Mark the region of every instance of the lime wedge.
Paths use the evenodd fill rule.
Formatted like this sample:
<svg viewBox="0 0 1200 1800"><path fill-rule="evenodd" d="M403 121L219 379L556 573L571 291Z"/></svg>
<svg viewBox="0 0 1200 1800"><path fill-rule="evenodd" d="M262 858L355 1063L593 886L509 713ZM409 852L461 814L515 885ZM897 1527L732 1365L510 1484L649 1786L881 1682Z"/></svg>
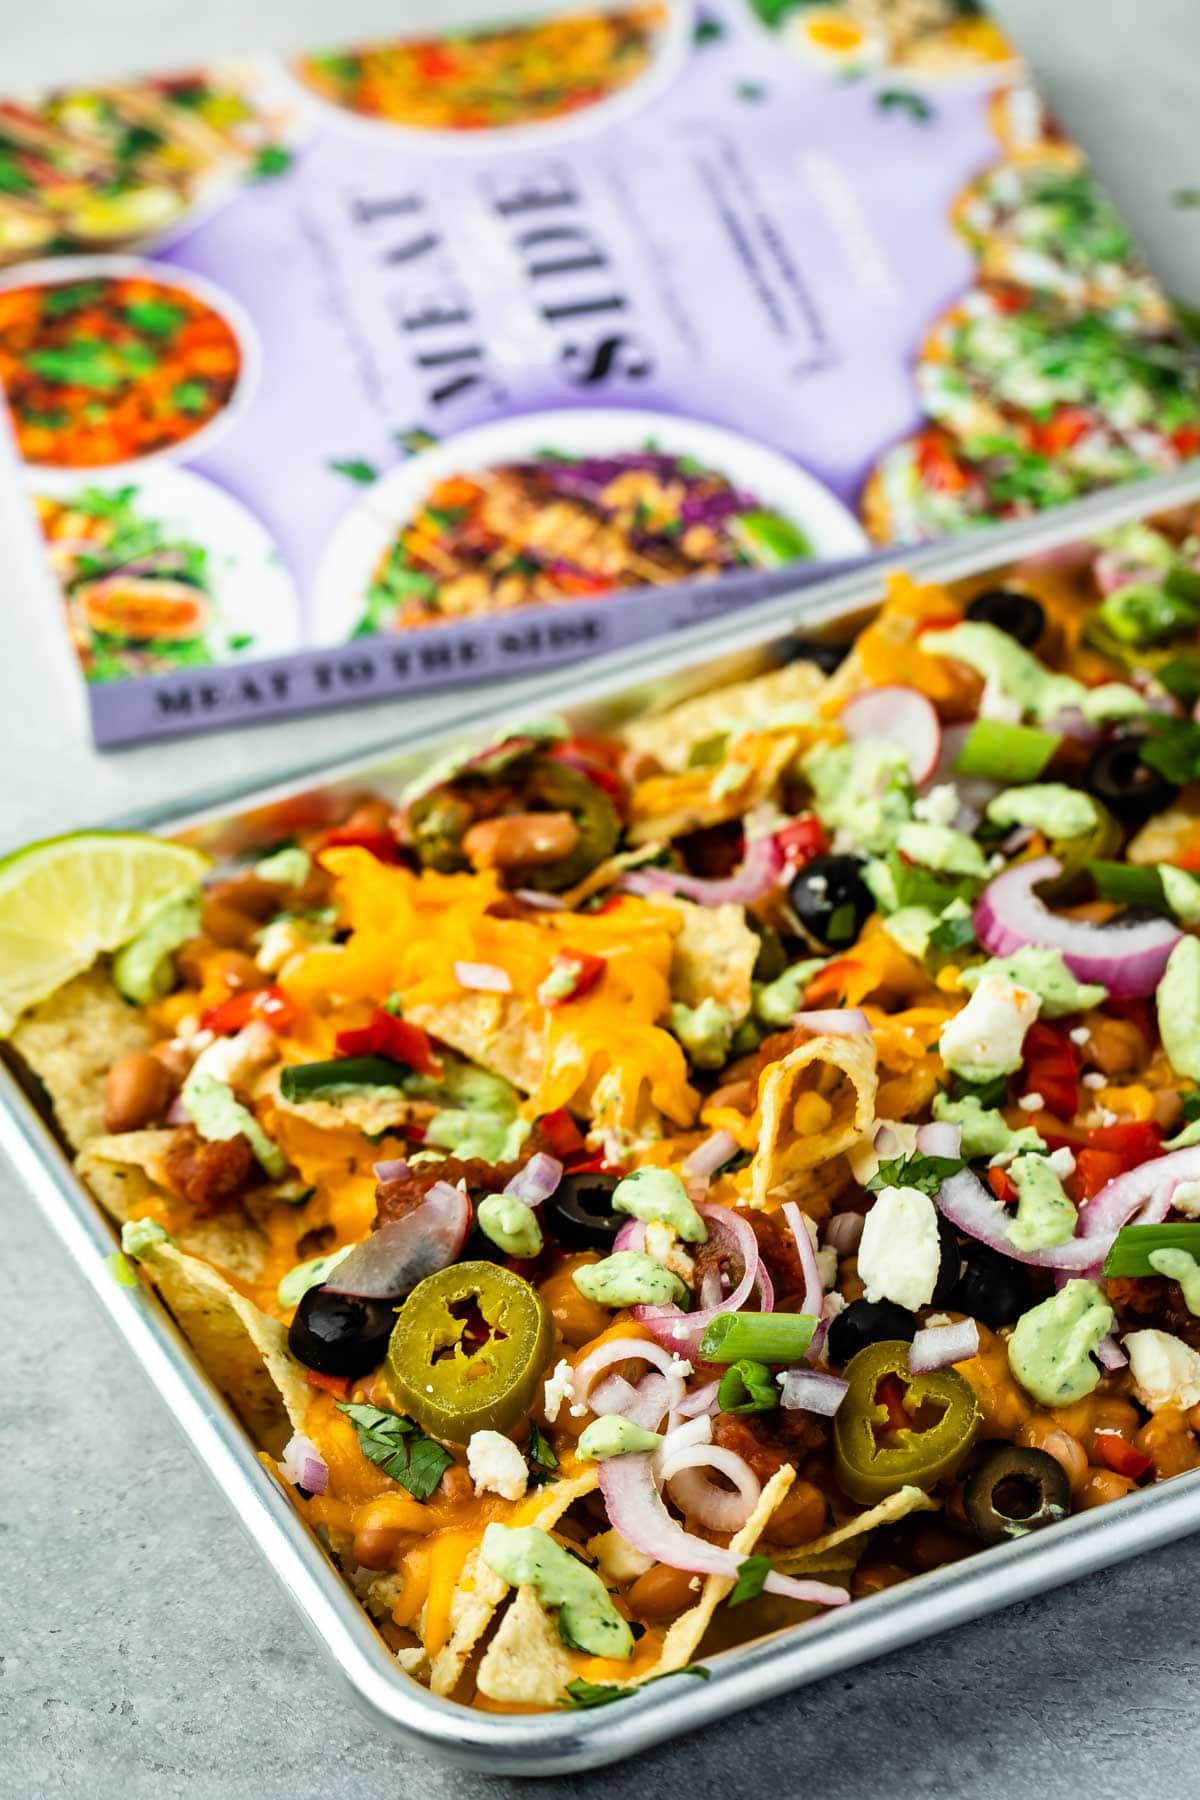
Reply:
<svg viewBox="0 0 1200 1800"><path fill-rule="evenodd" d="M196 884L210 865L203 853L148 836L88 831L34 844L0 861L0 1036L8 1035L20 1014L90 967L98 955L116 949L133 938L162 906Z"/></svg>

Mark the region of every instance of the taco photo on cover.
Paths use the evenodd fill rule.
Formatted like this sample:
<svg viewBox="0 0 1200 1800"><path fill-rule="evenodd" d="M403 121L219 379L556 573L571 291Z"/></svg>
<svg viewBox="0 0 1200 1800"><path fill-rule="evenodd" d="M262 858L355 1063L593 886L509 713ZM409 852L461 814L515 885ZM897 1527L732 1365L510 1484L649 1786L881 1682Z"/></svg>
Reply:
<svg viewBox="0 0 1200 1800"><path fill-rule="evenodd" d="M757 18L778 35L779 42L797 59L812 69L844 78L890 68L934 78L969 76L1013 62L1016 52L977 0L835 0L746 0Z"/></svg>

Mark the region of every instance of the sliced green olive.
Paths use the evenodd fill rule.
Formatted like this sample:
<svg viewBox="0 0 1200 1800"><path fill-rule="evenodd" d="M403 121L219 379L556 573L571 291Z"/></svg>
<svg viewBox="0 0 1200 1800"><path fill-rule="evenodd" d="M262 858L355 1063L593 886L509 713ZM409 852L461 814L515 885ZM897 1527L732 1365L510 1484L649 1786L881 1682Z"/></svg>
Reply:
<svg viewBox="0 0 1200 1800"><path fill-rule="evenodd" d="M985 1543L994 1544L1038 1530L1069 1515L1071 1504L1070 1482L1061 1464L1046 1452L1032 1448L1006 1445L988 1448L966 1482L963 1493L963 1508L970 1526Z"/></svg>

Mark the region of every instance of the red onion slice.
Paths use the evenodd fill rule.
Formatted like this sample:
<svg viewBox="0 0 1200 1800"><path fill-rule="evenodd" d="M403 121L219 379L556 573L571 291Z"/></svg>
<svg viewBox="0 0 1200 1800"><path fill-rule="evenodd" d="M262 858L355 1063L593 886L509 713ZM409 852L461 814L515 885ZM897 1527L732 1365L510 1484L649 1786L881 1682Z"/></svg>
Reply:
<svg viewBox="0 0 1200 1800"><path fill-rule="evenodd" d="M671 1350L654 1341L643 1338L628 1337L610 1340L588 1353L574 1368L572 1387L576 1404L591 1404L592 1390L601 1375L615 1365L635 1361L646 1362L664 1376L671 1374L677 1359Z"/></svg>
<svg viewBox="0 0 1200 1800"><path fill-rule="evenodd" d="M949 1121L937 1121L922 1125L916 1133L916 1147L923 1155L941 1158L958 1158L961 1154L961 1127Z"/></svg>
<svg viewBox="0 0 1200 1800"><path fill-rule="evenodd" d="M1106 1255L1107 1245L1100 1239L1076 1238L1060 1246L1033 1251L1020 1251L1013 1245L1009 1230L1010 1217L1003 1206L992 1197L971 1170L965 1169L944 1181L936 1197L938 1209L956 1229L1017 1261L1033 1266L1081 1274L1090 1271Z"/></svg>
<svg viewBox="0 0 1200 1800"><path fill-rule="evenodd" d="M853 742L882 741L902 749L908 760L913 781L919 787L929 780L937 766L941 742L941 730L936 711L928 698L917 689L902 684L868 688L852 697L841 709L840 722L848 738Z"/></svg>
<svg viewBox="0 0 1200 1800"><path fill-rule="evenodd" d="M984 888L974 910L974 928L981 944L992 956L1006 957L1027 944L1060 949L1068 967L1082 981L1102 983L1116 997L1140 997L1155 991L1170 954L1183 933L1166 919L1097 925L1052 914L1035 892L1036 885L1061 875L1061 863L1049 856L1014 865Z"/></svg>
<svg viewBox="0 0 1200 1800"><path fill-rule="evenodd" d="M1106 1371L1113 1372L1128 1366L1128 1357L1118 1343L1114 1335L1109 1333L1096 1346L1094 1353L1097 1359Z"/></svg>
<svg viewBox="0 0 1200 1800"><path fill-rule="evenodd" d="M512 992L512 981L506 971L496 965L484 962L456 961L453 965L453 972L460 986L467 989L503 993Z"/></svg>
<svg viewBox="0 0 1200 1800"><path fill-rule="evenodd" d="M744 1459L735 1452L710 1444L692 1444L677 1449L668 1454L660 1452L661 1479L684 1514L705 1529L734 1534L750 1516L761 1494L761 1483ZM734 1491L720 1488L701 1474L703 1469L711 1469L733 1483Z"/></svg>
<svg viewBox="0 0 1200 1800"><path fill-rule="evenodd" d="M826 1245L835 1249L840 1258L854 1254L861 1240L865 1222L865 1215L852 1212L846 1212L832 1216L824 1229L824 1240Z"/></svg>
<svg viewBox="0 0 1200 1800"><path fill-rule="evenodd" d="M557 1190L563 1176L563 1163L547 1153L538 1151L534 1154L527 1163L506 1185L505 1192L511 1194L531 1207L536 1207L547 1199Z"/></svg>
<svg viewBox="0 0 1200 1800"><path fill-rule="evenodd" d="M644 1245L646 1222L634 1216L621 1226L614 1239L613 1244L614 1251L643 1251Z"/></svg>
<svg viewBox="0 0 1200 1800"><path fill-rule="evenodd" d="M824 1288L814 1245L803 1216L796 1202L788 1201L781 1208L795 1241L805 1280L805 1286L799 1311L819 1318L823 1308Z"/></svg>
<svg viewBox="0 0 1200 1800"><path fill-rule="evenodd" d="M301 1433L294 1433L285 1447L279 1466L280 1471L292 1486L303 1487L309 1494L320 1495L325 1493L328 1484L329 1470L312 1440Z"/></svg>
<svg viewBox="0 0 1200 1800"><path fill-rule="evenodd" d="M373 1163L373 1171L377 1182L387 1182L403 1179L411 1172L407 1160L403 1158L398 1158Z"/></svg>
<svg viewBox="0 0 1200 1800"><path fill-rule="evenodd" d="M726 1129L720 1129L712 1134L693 1150L682 1166L682 1174L685 1180L692 1178L706 1181L727 1161L737 1153L739 1147L731 1132Z"/></svg>
<svg viewBox="0 0 1200 1800"><path fill-rule="evenodd" d="M565 910L565 903L558 895L525 888L516 888L513 892L514 897L533 910L558 911Z"/></svg>
<svg viewBox="0 0 1200 1800"><path fill-rule="evenodd" d="M465 1244L472 1220L471 1202L463 1189L440 1180L432 1185L420 1207L382 1227L352 1249L324 1285L329 1291L359 1298L398 1299L412 1290L419 1281L454 1262Z"/></svg>
<svg viewBox="0 0 1200 1800"><path fill-rule="evenodd" d="M780 1404L784 1409L805 1411L823 1417L831 1417L836 1414L849 1388L849 1383L833 1374L802 1367L794 1367L785 1371L781 1384Z"/></svg>
<svg viewBox="0 0 1200 1800"><path fill-rule="evenodd" d="M645 1555L670 1566L698 1573L736 1578L743 1558L736 1553L685 1531L668 1513L654 1481L653 1453L613 1456L599 1464L599 1482L611 1526ZM815 1605L841 1606L850 1598L845 1591L820 1582L799 1580L771 1571L764 1584L766 1590Z"/></svg>
<svg viewBox="0 0 1200 1800"><path fill-rule="evenodd" d="M655 868L626 871L617 884L618 888L642 896L664 893L677 894L704 905L713 907L728 903L748 905L763 897L777 882L784 869L784 856L775 837L768 835L749 840L741 866L733 875L720 880L689 876L686 872Z"/></svg>
<svg viewBox="0 0 1200 1800"><path fill-rule="evenodd" d="M746 1303L757 1286L760 1311L772 1311L774 1303L773 1287L760 1259L756 1237L750 1225L728 1208L712 1205L697 1208L720 1247L741 1260L745 1271L741 1280L727 1297L687 1314L675 1305L661 1306L640 1305L633 1308L633 1315L659 1343L692 1360L698 1358L700 1341L709 1322L720 1313L737 1311Z"/></svg>
<svg viewBox="0 0 1200 1800"><path fill-rule="evenodd" d="M676 1409L679 1416L685 1419L714 1415L718 1408L719 1381L714 1380L685 1395Z"/></svg>
<svg viewBox="0 0 1200 1800"><path fill-rule="evenodd" d="M1192 1146L1146 1162L1111 1181L1080 1209L1079 1237L1092 1240L1094 1260L1101 1261L1118 1230L1136 1218L1140 1223L1157 1223L1166 1218L1171 1206L1171 1195L1181 1183L1200 1179L1200 1146Z"/></svg>
<svg viewBox="0 0 1200 1800"><path fill-rule="evenodd" d="M939 1326L928 1326L917 1331L913 1338L909 1353L909 1370L915 1374L932 1372L971 1358L978 1353L980 1340L977 1322L972 1317Z"/></svg>
<svg viewBox="0 0 1200 1800"><path fill-rule="evenodd" d="M859 1008L841 1008L797 1012L792 1017L792 1023L801 1026L814 1033L841 1036L869 1035L871 1027L865 1015Z"/></svg>

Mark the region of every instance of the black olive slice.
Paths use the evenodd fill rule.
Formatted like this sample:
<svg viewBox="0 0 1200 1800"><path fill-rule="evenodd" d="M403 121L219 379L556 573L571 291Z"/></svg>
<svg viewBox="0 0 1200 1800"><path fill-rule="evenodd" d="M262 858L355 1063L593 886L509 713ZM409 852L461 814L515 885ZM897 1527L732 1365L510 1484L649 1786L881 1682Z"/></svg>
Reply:
<svg viewBox="0 0 1200 1800"><path fill-rule="evenodd" d="M1160 773L1141 760L1140 750L1141 738L1131 736L1113 739L1101 745L1091 754L1082 776L1083 786L1125 824L1139 823L1170 805L1179 790Z"/></svg>
<svg viewBox="0 0 1200 1800"><path fill-rule="evenodd" d="M1043 1528L1069 1515L1071 1504L1070 1482L1060 1462L1042 1450L1009 1445L989 1447L969 1477L963 1491L963 1510L972 1529L985 1543L994 1544Z"/></svg>
<svg viewBox="0 0 1200 1800"><path fill-rule="evenodd" d="M320 1286L309 1289L300 1301L288 1333L289 1350L305 1366L323 1374L356 1378L372 1371L383 1359L395 1321L397 1303L393 1300L366 1299L332 1292Z"/></svg>
<svg viewBox="0 0 1200 1800"><path fill-rule="evenodd" d="M819 943L831 949L843 948L855 942L867 919L875 909L875 900L862 878L863 859L852 855L830 853L816 857L798 871L789 886L789 901L798 920L808 934Z"/></svg>
<svg viewBox="0 0 1200 1800"><path fill-rule="evenodd" d="M627 1216L613 1212L610 1205L611 1196L620 1178L615 1175L598 1171L565 1174L556 1190L545 1203L544 1214L545 1222L560 1244L570 1249L608 1251L622 1225L628 1222Z"/></svg>
<svg viewBox="0 0 1200 1800"><path fill-rule="evenodd" d="M970 621L989 624L1012 638L1023 647L1033 649L1045 629L1045 612L1038 601L1023 591L996 586L985 590L973 597L966 610L966 616Z"/></svg>
<svg viewBox="0 0 1200 1800"><path fill-rule="evenodd" d="M890 1301L873 1302L859 1300L853 1302L835 1317L829 1328L826 1344L829 1362L844 1366L861 1350L877 1342L893 1341L912 1342L919 1325L916 1314Z"/></svg>

